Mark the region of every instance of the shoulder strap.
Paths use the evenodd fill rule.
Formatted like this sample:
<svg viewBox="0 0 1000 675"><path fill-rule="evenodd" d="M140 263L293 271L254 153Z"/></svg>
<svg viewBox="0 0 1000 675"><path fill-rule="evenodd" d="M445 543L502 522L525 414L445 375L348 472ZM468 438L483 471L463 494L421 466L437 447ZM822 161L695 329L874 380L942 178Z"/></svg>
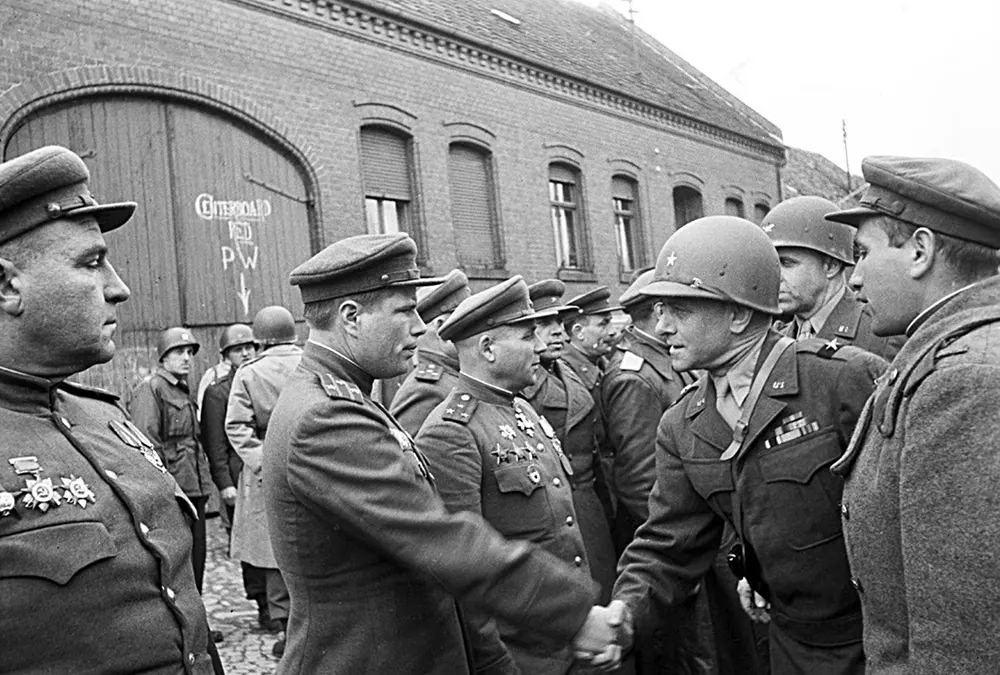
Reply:
<svg viewBox="0 0 1000 675"><path fill-rule="evenodd" d="M735 427L731 443L720 457L720 461L728 461L737 455L743 444L749 420L764 388L769 379L774 368L780 358L796 341L787 336L781 338L774 344L753 381L747 397L743 404L741 416Z"/></svg>

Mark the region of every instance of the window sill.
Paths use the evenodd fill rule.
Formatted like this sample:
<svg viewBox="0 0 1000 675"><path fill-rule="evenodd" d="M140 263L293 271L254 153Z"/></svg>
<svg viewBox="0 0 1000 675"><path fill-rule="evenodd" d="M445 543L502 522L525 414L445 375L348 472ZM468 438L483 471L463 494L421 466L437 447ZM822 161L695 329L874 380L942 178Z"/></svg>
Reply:
<svg viewBox="0 0 1000 675"><path fill-rule="evenodd" d="M511 275L506 269L463 268L463 271L470 280L507 280Z"/></svg>
<svg viewBox="0 0 1000 675"><path fill-rule="evenodd" d="M598 277L591 271L581 269L569 268L559 268L556 273L556 277L560 280L574 282L596 282Z"/></svg>

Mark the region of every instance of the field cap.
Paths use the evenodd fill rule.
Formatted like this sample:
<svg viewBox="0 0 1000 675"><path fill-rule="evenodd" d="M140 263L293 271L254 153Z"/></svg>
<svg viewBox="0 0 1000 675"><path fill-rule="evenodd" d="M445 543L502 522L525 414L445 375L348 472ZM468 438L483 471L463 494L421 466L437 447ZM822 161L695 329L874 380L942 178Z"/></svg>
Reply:
<svg viewBox="0 0 1000 675"><path fill-rule="evenodd" d="M528 294L528 288L521 275L516 275L507 280L473 295L462 301L440 328L438 333L441 339L455 341L470 337L496 327L532 321L538 318Z"/></svg>

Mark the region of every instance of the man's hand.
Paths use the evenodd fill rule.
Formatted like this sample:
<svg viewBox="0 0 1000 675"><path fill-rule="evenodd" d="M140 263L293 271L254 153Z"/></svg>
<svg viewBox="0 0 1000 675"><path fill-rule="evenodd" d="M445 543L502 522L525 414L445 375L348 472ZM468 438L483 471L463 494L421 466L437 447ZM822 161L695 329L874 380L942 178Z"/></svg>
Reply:
<svg viewBox="0 0 1000 675"><path fill-rule="evenodd" d="M231 506L235 504L237 497L237 489L231 486L224 488L220 491L220 497L225 504Z"/></svg>
<svg viewBox="0 0 1000 675"><path fill-rule="evenodd" d="M573 642L575 656L595 667L601 672L611 671L620 667L624 653L631 645L633 636L633 629L630 615L624 603L619 600L614 600L606 607L594 606Z"/></svg>
<svg viewBox="0 0 1000 675"><path fill-rule="evenodd" d="M743 609L753 621L763 623L768 623L770 619L769 611L770 605L765 599L753 590L746 579L744 577L738 581L737 592Z"/></svg>

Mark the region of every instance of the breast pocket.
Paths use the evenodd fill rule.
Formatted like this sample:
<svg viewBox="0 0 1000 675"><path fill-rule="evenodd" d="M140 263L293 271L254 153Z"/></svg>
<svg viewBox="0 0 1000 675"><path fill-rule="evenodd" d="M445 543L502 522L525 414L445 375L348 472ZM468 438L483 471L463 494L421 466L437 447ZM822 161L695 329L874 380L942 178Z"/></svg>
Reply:
<svg viewBox="0 0 1000 675"><path fill-rule="evenodd" d="M695 491L719 513L729 515L732 508L731 502L734 485L730 463L720 461L716 458L683 458L683 464L684 470Z"/></svg>
<svg viewBox="0 0 1000 675"><path fill-rule="evenodd" d="M831 426L790 443L777 446L759 457L761 471L768 490L768 499L774 514L773 522L775 526L784 530L782 536L794 550L801 551L838 539L842 536L839 508L843 487L843 481L829 471L829 466L843 453L836 430Z"/></svg>
<svg viewBox="0 0 1000 675"><path fill-rule="evenodd" d="M541 465L534 463L519 463L500 466L495 469L493 475L496 482L497 492L496 504L492 504L484 500L483 505L484 515L502 534L523 539L536 539L542 537L551 530L551 511L545 486L547 480L551 480Z"/></svg>
<svg viewBox="0 0 1000 675"><path fill-rule="evenodd" d="M47 580L60 585L65 585L81 570L99 561L113 557L118 553L113 541L103 522L90 521L56 524L6 535L0 538L0 582L17 577L33 577Z"/></svg>
<svg viewBox="0 0 1000 675"><path fill-rule="evenodd" d="M185 401L164 400L164 427L163 432L166 439L186 438L193 435L193 423L194 417L191 404Z"/></svg>

